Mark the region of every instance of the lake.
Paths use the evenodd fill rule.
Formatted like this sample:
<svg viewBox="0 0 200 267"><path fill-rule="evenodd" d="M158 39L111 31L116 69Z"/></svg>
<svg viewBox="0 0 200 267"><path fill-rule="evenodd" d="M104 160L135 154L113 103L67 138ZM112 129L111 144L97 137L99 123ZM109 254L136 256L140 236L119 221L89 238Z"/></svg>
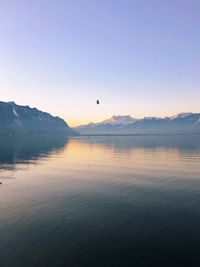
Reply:
<svg viewBox="0 0 200 267"><path fill-rule="evenodd" d="M71 138L35 136L31 137L0 137L0 209L0 267L6 267L97 266L105 267L123 266L198 266L200 247L200 136L196 135L164 136L159 135L141 136L96 136Z"/></svg>

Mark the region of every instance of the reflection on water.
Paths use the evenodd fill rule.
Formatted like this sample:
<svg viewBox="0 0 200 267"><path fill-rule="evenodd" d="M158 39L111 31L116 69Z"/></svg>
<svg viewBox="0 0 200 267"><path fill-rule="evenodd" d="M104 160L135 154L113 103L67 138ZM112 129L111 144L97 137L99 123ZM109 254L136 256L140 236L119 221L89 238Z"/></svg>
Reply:
<svg viewBox="0 0 200 267"><path fill-rule="evenodd" d="M31 136L0 136L0 168L6 168L11 169L15 168L16 164L23 163L30 163L38 160L43 157L47 157L49 155L53 152L61 150L65 146L67 142L66 137L53 135L51 136L36 136Z"/></svg>
<svg viewBox="0 0 200 267"><path fill-rule="evenodd" d="M200 136L151 136L116 136L81 137L68 140L60 137L30 137L13 139L8 137L0 140L0 181L4 183L0 187L0 244L1 248L0 261L1 266L51 266L171 266L192 266L197 261L200 247L200 210L199 206L200 200Z"/></svg>

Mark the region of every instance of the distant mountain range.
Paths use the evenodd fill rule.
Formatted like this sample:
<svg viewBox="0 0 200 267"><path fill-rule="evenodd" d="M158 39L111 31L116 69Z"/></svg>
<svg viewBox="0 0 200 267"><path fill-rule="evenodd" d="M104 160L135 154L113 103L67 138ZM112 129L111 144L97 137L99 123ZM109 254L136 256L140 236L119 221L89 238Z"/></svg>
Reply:
<svg viewBox="0 0 200 267"><path fill-rule="evenodd" d="M160 118L154 117L147 117L140 119L133 118L129 115L125 116L112 116L111 118L98 123L90 123L86 125L82 125L75 128L73 128L77 131L82 134L166 134L187 134L191 133L196 134L196 133L200 134L200 113L181 113L171 117Z"/></svg>
<svg viewBox="0 0 200 267"><path fill-rule="evenodd" d="M22 106L18 105L13 102L4 102L0 101L0 134L18 133L45 134L63 134L70 136L81 134L188 134L186 133L200 134L200 113L181 113L175 116L162 118L152 117L146 117L142 119L137 119L130 116L113 116L108 119L98 123L90 123L86 125L82 125L71 129L65 121L59 117L55 117L48 113L40 111L36 108L31 108L28 106Z"/></svg>
<svg viewBox="0 0 200 267"><path fill-rule="evenodd" d="M0 133L6 134L11 133L19 133L44 134L48 133L49 134L57 134L74 135L79 134L75 130L71 129L64 120L58 117L53 116L48 113L40 111L36 108L31 108L28 106L22 106L18 105L13 102L4 102L0 101Z"/></svg>

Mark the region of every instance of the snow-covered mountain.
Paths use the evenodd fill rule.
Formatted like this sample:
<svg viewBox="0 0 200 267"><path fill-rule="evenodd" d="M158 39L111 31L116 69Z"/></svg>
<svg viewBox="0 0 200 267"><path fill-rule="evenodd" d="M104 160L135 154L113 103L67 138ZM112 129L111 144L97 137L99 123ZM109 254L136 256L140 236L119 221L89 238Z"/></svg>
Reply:
<svg viewBox="0 0 200 267"><path fill-rule="evenodd" d="M121 115L117 116L113 115L110 119L104 120L101 124L119 125L124 125L124 126L135 122L137 120L128 115L124 116L119 116Z"/></svg>
<svg viewBox="0 0 200 267"><path fill-rule="evenodd" d="M0 133L49 133L47 134L56 133L63 133L67 135L73 135L78 134L74 130L70 128L64 120L58 117L53 116L48 113L40 111L35 108L31 108L28 106L22 106L18 105L13 102L4 102L0 101Z"/></svg>
<svg viewBox="0 0 200 267"><path fill-rule="evenodd" d="M123 134L146 134L151 133L155 134L166 133L180 133L178 134L187 133L200 133L200 113L193 113L189 112L187 113L181 113L171 117L160 118L154 117L145 117L142 119L135 119L128 115L126 116L112 116L111 118L98 123L90 123L86 125L82 125L74 128L82 134L116 134L114 133Z"/></svg>

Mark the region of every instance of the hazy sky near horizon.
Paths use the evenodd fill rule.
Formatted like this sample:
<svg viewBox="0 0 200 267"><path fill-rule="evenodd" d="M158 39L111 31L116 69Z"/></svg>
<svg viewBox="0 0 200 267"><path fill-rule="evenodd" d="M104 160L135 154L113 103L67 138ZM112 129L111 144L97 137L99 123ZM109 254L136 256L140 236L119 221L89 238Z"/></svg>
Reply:
<svg viewBox="0 0 200 267"><path fill-rule="evenodd" d="M200 112L199 102L200 96L200 0L73 0L0 0L0 101L14 101L18 104L29 105L62 117L72 126L91 121L99 121L115 114L124 115L128 114L134 117L155 116L166 116L185 111ZM101 105L96 105L96 99L100 99Z"/></svg>

